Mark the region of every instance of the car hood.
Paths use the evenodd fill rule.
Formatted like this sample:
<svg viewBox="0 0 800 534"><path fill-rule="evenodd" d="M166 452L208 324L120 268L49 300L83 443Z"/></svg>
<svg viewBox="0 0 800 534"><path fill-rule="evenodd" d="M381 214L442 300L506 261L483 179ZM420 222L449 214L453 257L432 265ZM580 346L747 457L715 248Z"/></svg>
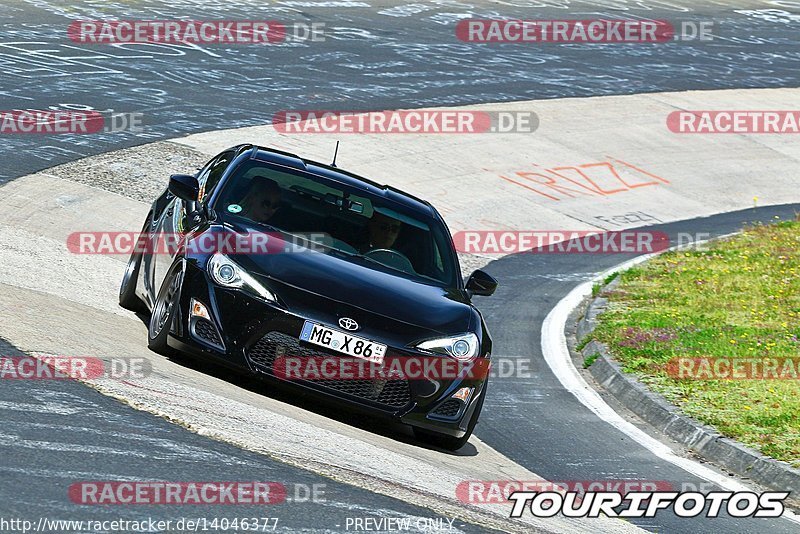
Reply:
<svg viewBox="0 0 800 534"><path fill-rule="evenodd" d="M468 331L472 325L474 311L464 291L427 284L383 271L379 265L362 264L359 259L347 259L337 254L306 250L297 252L249 255L238 255L233 259L253 275L264 280L290 310L311 318L316 317L334 324L342 316L369 321L369 316L379 316L387 320L383 324L401 323L434 333L450 334ZM395 324L393 330L406 330Z"/></svg>

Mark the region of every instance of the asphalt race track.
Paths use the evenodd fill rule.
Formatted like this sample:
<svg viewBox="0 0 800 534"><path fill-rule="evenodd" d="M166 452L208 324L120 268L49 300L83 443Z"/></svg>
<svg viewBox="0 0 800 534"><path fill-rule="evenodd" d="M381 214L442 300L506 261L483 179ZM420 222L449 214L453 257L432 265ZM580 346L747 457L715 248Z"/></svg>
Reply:
<svg viewBox="0 0 800 534"><path fill-rule="evenodd" d="M719 88L783 87L795 85L799 60L790 16L734 12L775 7L768 2L749 2L614 1L415 2L405 6L392 2L276 2L273 6L256 1L229 3L182 0L172 2L140 1L123 10L115 3L86 1L67 8L62 2L7 0L1 6L0 93L6 109L28 108L87 109L144 114L145 131L96 134L89 140L74 136L50 137L46 144L28 138L3 138L5 164L0 171L0 179L7 179L88 155L188 133L271 122L274 112L289 109L374 110L552 98ZM165 45L77 46L64 36L70 20L108 18L170 19L191 16L201 7L206 19L238 20L253 17L303 22L324 21L332 36L323 42L274 45L255 53L253 47L196 47ZM462 18L511 18L618 17L713 21L718 40L668 43L659 48L604 45L552 45L524 48L512 45L477 45L456 41L451 23Z"/></svg>
<svg viewBox="0 0 800 534"><path fill-rule="evenodd" d="M218 441L199 436L165 420L133 409L76 383L52 381L32 392L25 383L4 386L0 403L3 407L1 445L3 449L2 479L3 483L4 517L65 519L109 521L125 517L130 520L153 518L177 521L183 518L246 517L269 518L270 528L276 519L279 529L287 531L343 530L348 517L379 518L388 516L412 520L443 520L435 512L319 476L315 474ZM68 487L76 480L89 481L104 480L110 477L122 481L186 480L254 480L286 481L288 490L285 504L242 506L220 513L218 507L207 505L190 506L191 510L172 507L144 506L131 513L122 514L112 507L82 507L67 501ZM488 529L456 521L452 525L454 531L480 532ZM22 355L17 350L3 345L4 355ZM315 492L324 499L324 504L309 504Z"/></svg>
<svg viewBox="0 0 800 534"><path fill-rule="evenodd" d="M229 2L196 0L117 2L94 1L6 0L0 5L0 109L92 109L104 113L141 113L144 130L78 135L1 135L0 208L6 220L0 224L0 356L28 353L143 356L153 364L153 380L140 384L88 385L70 381L2 381L0 400L0 517L114 520L259 517L277 519L277 530L288 532L393 531L388 525L355 528L353 518L406 519L417 532L799 532L796 519L679 518L667 511L652 519L509 521L506 505L467 506L456 499L456 484L467 480L650 481L680 489L718 489L697 471L689 472L642 446L584 406L562 384L542 356L542 324L552 308L576 286L633 257L620 254L524 254L474 259L502 283L494 297L475 297L495 340L493 357L530 362L530 377L492 380L482 418L470 443L455 454L417 444L405 428L382 425L332 410L213 365L182 358L164 358L147 351L144 320L118 308L115 293L126 257L73 258L63 249L64 236L75 229L138 229L151 193L172 172L189 172L215 152L188 134L269 124L277 111L292 109L374 110L550 100L604 96L698 90L800 87L800 5L792 2L640 0L422 1L404 4L385 1L333 1ZM621 17L714 22L714 40L653 45L481 45L455 39L454 24L464 18L592 18ZM102 19L274 19L326 23L326 40L261 47L162 45L80 46L65 37L71 20ZM268 480L282 483L290 490L285 503L266 506L85 506L70 501L70 486L79 481L137 481ZM739 231L744 224L794 218L800 198L781 178L797 185L796 176L782 176L767 202L751 209L753 194L746 185L728 184L741 198L701 217L677 204L647 230L717 236ZM584 222L596 214L632 212L637 202L652 212L641 189L626 200L604 197L582 218L534 198L527 208ZM446 185L432 202L458 221L473 217L486 227L502 219L459 200ZM682 173L696 164L697 182L723 183L697 149L676 162ZM135 153L117 166L102 154L141 145L143 154L186 166L174 169L143 160L138 172ZM397 155L386 136L386 153L351 155L359 172ZM750 483L703 461L703 465L734 485ZM796 148L768 146L796 165ZM511 141L539 156L536 133L531 141ZM761 161L756 182L771 172L786 173ZM458 194L491 195L491 189L468 186ZM695 457L660 435L656 436L682 457ZM481 147L456 146L453 154L474 154ZM770 102L751 101L751 109L771 109ZM648 426L620 409L623 416L647 431ZM648 150L659 152L659 143L643 140ZM310 499L315 487L325 498Z"/></svg>
<svg viewBox="0 0 800 534"><path fill-rule="evenodd" d="M567 465L569 474L580 480L600 480L617 477L666 482L673 488L702 488L705 481L659 459L591 413L566 391L544 362L537 342L542 334L539 328L525 329L524 325L540 325L554 304L571 290L573 284L563 282L571 275L580 280L588 270L602 271L628 259L617 255L595 256L589 261L576 261L574 257L515 255L492 263L486 271L508 282L501 290L503 298L495 300L486 297L480 304L481 308L500 328L494 328L495 335L508 354L527 354L533 346L533 361L537 371L533 381L496 381L489 404L496 416L483 422L477 435L509 458L534 470L548 480L562 480ZM736 231L746 224L773 219L776 215L784 219L792 217L800 204L725 214L703 219L656 226L652 228L673 235L701 230L717 237ZM638 526L657 532L671 532L796 531L797 526L777 522L769 524L746 524L733 519L684 519L666 515L652 520L634 520ZM526 417L518 417L521 410Z"/></svg>

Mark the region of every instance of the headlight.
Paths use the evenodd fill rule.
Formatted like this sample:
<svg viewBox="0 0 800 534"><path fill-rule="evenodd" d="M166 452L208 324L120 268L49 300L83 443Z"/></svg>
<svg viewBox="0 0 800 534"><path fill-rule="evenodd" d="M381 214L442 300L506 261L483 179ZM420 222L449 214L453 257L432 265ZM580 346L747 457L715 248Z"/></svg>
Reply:
<svg viewBox="0 0 800 534"><path fill-rule="evenodd" d="M276 296L230 258L222 253L216 253L209 259L207 267L208 272L213 281L224 287L245 289L249 290L264 299L273 302L277 302Z"/></svg>
<svg viewBox="0 0 800 534"><path fill-rule="evenodd" d="M473 333L468 333L461 335L425 341L416 345L416 348L427 351L451 356L461 361L468 361L478 356L479 352L479 344L477 336Z"/></svg>

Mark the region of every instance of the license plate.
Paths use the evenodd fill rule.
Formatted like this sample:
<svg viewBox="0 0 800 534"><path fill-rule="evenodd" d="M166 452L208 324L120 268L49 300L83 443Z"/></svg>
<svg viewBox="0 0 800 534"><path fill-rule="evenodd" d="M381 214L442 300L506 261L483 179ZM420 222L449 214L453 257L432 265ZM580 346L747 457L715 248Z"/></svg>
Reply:
<svg viewBox="0 0 800 534"><path fill-rule="evenodd" d="M304 341L355 357L367 360L379 364L383 362L387 346L339 331L306 320L299 338Z"/></svg>

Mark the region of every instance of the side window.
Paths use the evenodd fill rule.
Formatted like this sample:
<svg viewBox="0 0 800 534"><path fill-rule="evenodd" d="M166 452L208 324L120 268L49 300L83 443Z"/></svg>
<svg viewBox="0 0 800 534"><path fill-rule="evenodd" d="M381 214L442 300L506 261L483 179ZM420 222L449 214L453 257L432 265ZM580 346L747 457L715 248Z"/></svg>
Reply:
<svg viewBox="0 0 800 534"><path fill-rule="evenodd" d="M224 152L204 167L198 177L199 189L199 201L202 202L211 194L234 157L235 152Z"/></svg>
<svg viewBox="0 0 800 534"><path fill-rule="evenodd" d="M434 244L434 265L438 273L444 273L444 263L442 259L439 247Z"/></svg>

